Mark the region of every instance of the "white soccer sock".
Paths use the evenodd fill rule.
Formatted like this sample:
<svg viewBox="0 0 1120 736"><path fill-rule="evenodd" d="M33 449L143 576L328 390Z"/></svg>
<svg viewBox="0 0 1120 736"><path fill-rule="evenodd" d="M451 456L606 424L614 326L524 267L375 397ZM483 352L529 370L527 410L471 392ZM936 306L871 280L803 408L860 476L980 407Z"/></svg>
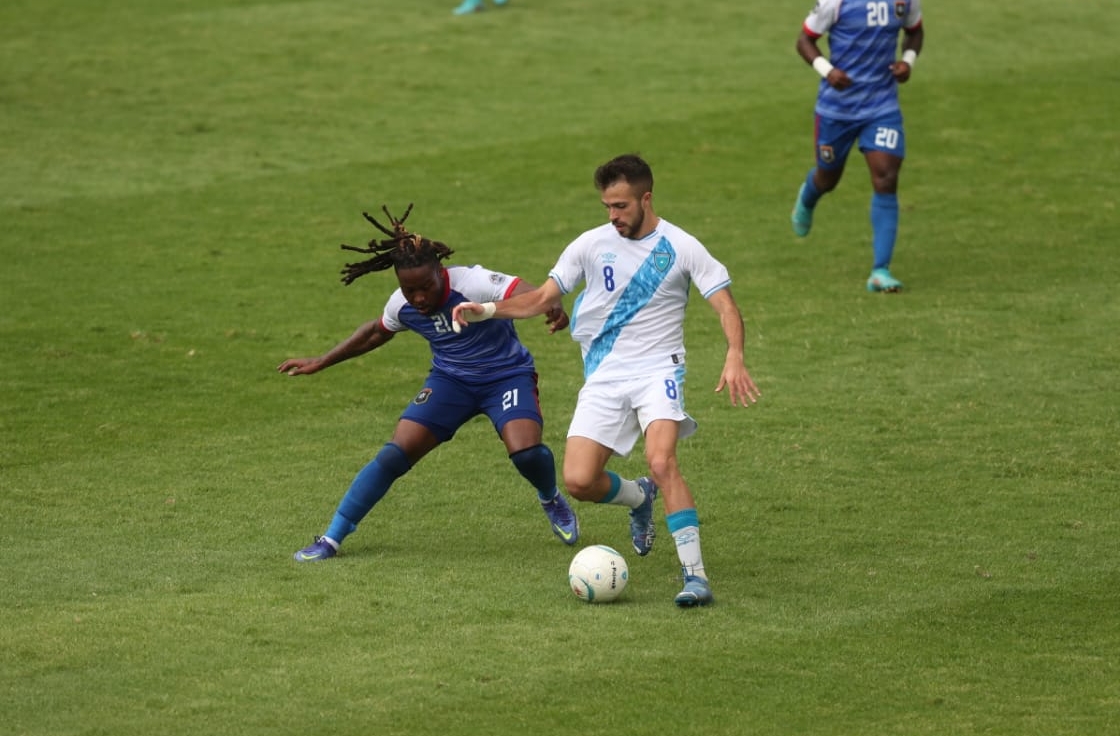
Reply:
<svg viewBox="0 0 1120 736"><path fill-rule="evenodd" d="M631 480L620 478L620 485L618 493L607 503L614 505L622 505L633 509L638 507L645 501L646 497L644 492L635 480Z"/></svg>
<svg viewBox="0 0 1120 736"><path fill-rule="evenodd" d="M698 526L686 526L672 533L676 546L678 557L685 574L699 577L707 580L701 553L699 530Z"/></svg>

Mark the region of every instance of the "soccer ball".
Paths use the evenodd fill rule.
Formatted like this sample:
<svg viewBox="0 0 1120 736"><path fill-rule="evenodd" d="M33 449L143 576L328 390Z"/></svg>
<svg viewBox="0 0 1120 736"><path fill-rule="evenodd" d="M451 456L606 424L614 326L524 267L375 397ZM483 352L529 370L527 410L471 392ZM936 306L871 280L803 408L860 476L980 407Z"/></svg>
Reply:
<svg viewBox="0 0 1120 736"><path fill-rule="evenodd" d="M611 602L620 596L626 587L628 580L628 567L624 558L613 548L603 545L595 545L583 548L574 557L569 568L569 585L572 591L579 599L593 603Z"/></svg>

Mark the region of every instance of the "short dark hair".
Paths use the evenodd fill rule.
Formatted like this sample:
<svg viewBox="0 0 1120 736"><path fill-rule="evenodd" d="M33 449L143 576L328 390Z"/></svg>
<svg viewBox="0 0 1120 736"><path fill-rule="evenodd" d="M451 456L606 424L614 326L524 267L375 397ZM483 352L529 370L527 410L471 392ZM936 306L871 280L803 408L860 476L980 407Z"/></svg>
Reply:
<svg viewBox="0 0 1120 736"><path fill-rule="evenodd" d="M594 179L596 187L601 191L620 180L624 180L644 194L653 190L654 179L652 171L648 163L637 154L625 154L616 157L598 167L595 172Z"/></svg>

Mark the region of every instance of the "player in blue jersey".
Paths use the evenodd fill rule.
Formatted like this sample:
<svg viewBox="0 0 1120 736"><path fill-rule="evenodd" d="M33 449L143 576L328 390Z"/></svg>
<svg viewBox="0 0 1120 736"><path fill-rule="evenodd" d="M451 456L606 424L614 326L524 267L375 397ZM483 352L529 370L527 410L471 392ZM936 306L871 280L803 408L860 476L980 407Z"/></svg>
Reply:
<svg viewBox="0 0 1120 736"><path fill-rule="evenodd" d="M474 266L445 268L441 262L454 252L446 245L406 231L404 224L412 205L399 220L390 215L391 231L366 214L366 219L391 238L371 241L366 249L343 245L345 249L374 255L368 260L347 265L342 280L348 285L366 273L394 268L400 288L390 296L381 318L363 324L348 338L320 357L287 359L277 369L290 376L307 375L381 347L403 330L412 330L430 342L433 363L426 382L402 414L391 439L357 475L343 497L325 534L294 555L297 562L317 561L335 556L341 544L396 481L438 445L451 439L462 425L478 414L486 414L505 445L514 466L534 486L553 531L565 544L574 545L580 536L577 518L557 486L554 455L542 441L542 420L533 357L519 339L510 320L489 322L485 329L462 337L451 326L451 308L464 301L497 300L532 291L533 286L515 277ZM568 316L557 298L545 311L551 332L568 326Z"/></svg>
<svg viewBox="0 0 1120 736"><path fill-rule="evenodd" d="M873 262L866 289L873 292L899 292L903 285L890 272L899 219L897 188L900 169L905 155L905 139L897 86L908 81L924 40L920 0L869 0L865 2L819 0L805 21L796 43L797 52L822 76L816 104L815 144L816 161L799 190L791 217L794 233L802 238L809 234L818 200L839 185L851 147L857 143L867 162L873 189L870 210ZM830 58L824 58L818 46L818 40L827 33ZM900 31L903 37L901 59L896 60Z"/></svg>
<svg viewBox="0 0 1120 736"><path fill-rule="evenodd" d="M728 345L716 392L727 388L731 404L747 406L760 395L744 364L743 320L731 293L729 272L695 237L656 215L652 204L653 174L646 161L635 155L623 155L598 167L594 179L610 221L579 236L564 250L543 286L513 299L485 304L461 304L452 311L456 326L491 318L525 318L545 313L562 296L585 284L572 309L571 335L582 347L585 379L568 432L562 475L569 493L578 500L629 507L632 544L638 555L647 555L654 541L653 501L660 493L685 582L674 601L680 607L710 604L713 596L701 554L698 515L695 500L679 468L677 442L693 433L698 425L684 410L685 351L683 325L690 290L694 286L716 311ZM627 455L643 434L650 477L628 480L605 468L612 455ZM462 330L464 337L477 327Z"/></svg>

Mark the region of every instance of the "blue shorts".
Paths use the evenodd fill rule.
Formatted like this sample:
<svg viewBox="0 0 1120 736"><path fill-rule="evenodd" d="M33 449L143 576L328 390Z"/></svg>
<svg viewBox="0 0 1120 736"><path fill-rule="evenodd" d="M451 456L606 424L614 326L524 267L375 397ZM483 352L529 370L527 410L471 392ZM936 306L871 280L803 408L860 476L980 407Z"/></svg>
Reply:
<svg viewBox="0 0 1120 736"><path fill-rule="evenodd" d="M499 436L506 423L514 419L529 418L543 425L543 419L540 408L536 373L521 373L482 384L467 383L434 370L428 377L423 387L404 411L400 417L425 426L442 442L450 440L461 426L479 414L487 414Z"/></svg>
<svg viewBox="0 0 1120 736"><path fill-rule="evenodd" d="M871 150L887 152L901 159L905 157L905 139L901 112L896 112L877 118L855 121L834 119L816 115L815 143L817 166L827 170L843 169L853 143L858 140L861 153Z"/></svg>

